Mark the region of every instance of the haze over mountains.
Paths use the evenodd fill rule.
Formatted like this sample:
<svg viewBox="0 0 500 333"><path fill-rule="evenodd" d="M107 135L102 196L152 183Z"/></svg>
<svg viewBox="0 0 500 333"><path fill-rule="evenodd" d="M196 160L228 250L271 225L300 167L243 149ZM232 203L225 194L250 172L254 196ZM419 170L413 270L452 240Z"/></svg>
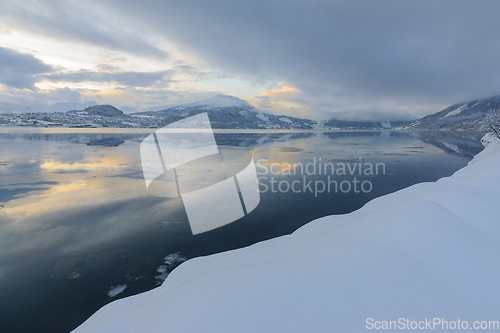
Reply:
<svg viewBox="0 0 500 333"><path fill-rule="evenodd" d="M127 114L112 105L96 105L88 106L82 110L74 110L63 112L49 112L14 114L0 114L0 123L4 126L52 126L97 127L120 127L159 128L184 118L204 112L208 113L213 128L228 129L384 129L392 128L405 129L438 129L461 130L480 130L482 120L489 111L500 107L500 95L453 105L441 111L414 121L399 121L367 122L344 121L333 118L327 121L317 121L281 115L268 114L256 108L245 101L236 97L225 95L218 95L210 98L192 103L172 106L160 110L139 112ZM61 109L72 105L67 103L55 103L52 109Z"/></svg>

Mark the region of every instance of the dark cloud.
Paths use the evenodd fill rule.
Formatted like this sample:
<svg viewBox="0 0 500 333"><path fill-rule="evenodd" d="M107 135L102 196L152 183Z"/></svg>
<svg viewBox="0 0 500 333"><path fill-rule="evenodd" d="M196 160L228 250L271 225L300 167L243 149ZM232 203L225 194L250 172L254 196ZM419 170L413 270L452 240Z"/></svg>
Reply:
<svg viewBox="0 0 500 333"><path fill-rule="evenodd" d="M500 63L497 58L500 53L500 22L498 18L500 3L492 1L473 2L467 1L273 1L262 0L245 2L228 0L203 1L202 0L173 2L155 1L114 1L114 6L123 16L134 17L184 47L195 52L215 65L232 72L263 80L282 79L297 87L314 99L326 99L331 109L347 104L354 105L371 103L376 107L387 105L410 104L428 105L453 103L461 100L500 93Z"/></svg>
<svg viewBox="0 0 500 333"><path fill-rule="evenodd" d="M207 1L201 0L171 1L150 0L138 1L126 0L101 2L91 0L84 3L55 1L20 3L10 2L2 6L1 19L11 26L55 38L84 42L130 53L161 58L167 55L150 42L156 38L164 38L188 52L195 54L214 68L221 69L224 75L243 78L258 84L282 81L301 90L301 101L309 107L310 117L320 116L325 117L333 111L344 113L355 112L365 113L407 110L423 114L438 111L440 107L466 100L500 93L500 63L497 58L500 53L500 21L498 17L500 2L448 0L438 1L328 1L264 0L246 1L220 0ZM142 74L126 73L122 75L95 73L73 73L75 79L86 76L93 80L111 80L137 85L134 81L146 86L157 79L154 73ZM27 86L18 80L18 86Z"/></svg>
<svg viewBox="0 0 500 333"><path fill-rule="evenodd" d="M45 64L38 59L30 55L20 53L10 49L0 47L0 83L14 88L35 90L34 84L36 81L34 76L38 74L52 72L52 67Z"/></svg>

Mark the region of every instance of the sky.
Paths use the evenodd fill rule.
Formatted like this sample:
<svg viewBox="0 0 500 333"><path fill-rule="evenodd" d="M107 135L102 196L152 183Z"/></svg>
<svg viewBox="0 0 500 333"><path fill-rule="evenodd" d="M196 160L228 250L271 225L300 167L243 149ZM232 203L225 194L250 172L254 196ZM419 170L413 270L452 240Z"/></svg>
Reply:
<svg viewBox="0 0 500 333"><path fill-rule="evenodd" d="M91 1L20 1L0 0L0 112L48 111L53 103L66 103L62 107L78 106L82 103L111 104L125 111L159 109L172 105L193 102L218 94L232 95L243 99L265 112L321 120L336 118L344 120L408 120L437 112L452 104L500 94L500 1L389 1L237 0L132 1L128 0Z"/></svg>

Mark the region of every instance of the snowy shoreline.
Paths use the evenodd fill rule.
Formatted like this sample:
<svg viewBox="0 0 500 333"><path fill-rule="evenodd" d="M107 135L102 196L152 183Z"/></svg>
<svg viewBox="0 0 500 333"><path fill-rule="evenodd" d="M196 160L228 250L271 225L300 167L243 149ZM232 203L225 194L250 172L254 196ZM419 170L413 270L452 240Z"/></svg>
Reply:
<svg viewBox="0 0 500 333"><path fill-rule="evenodd" d="M312 221L292 234L266 241L241 249L188 260L173 271L160 287L147 292L115 301L103 307L73 332L148 332L358 332L366 330L367 319L396 321L400 318L419 320L438 317L448 321L467 320L471 325L475 320L500 321L500 263L500 141L485 137L486 149L475 157L469 164L452 175L431 183L421 183L371 201L359 210L345 215L329 216Z"/></svg>

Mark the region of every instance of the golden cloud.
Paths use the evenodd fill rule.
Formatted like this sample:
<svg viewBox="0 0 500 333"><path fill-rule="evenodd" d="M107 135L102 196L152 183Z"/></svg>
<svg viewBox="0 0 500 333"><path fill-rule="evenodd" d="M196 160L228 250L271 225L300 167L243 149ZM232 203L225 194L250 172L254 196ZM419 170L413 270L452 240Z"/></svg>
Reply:
<svg viewBox="0 0 500 333"><path fill-rule="evenodd" d="M274 89L261 92L259 97L251 99L253 104L260 108L276 111L278 113L289 114L306 115L308 111L308 107L300 102L301 91L297 88L289 85L285 83L281 83ZM264 99L261 97L268 97L268 99Z"/></svg>

